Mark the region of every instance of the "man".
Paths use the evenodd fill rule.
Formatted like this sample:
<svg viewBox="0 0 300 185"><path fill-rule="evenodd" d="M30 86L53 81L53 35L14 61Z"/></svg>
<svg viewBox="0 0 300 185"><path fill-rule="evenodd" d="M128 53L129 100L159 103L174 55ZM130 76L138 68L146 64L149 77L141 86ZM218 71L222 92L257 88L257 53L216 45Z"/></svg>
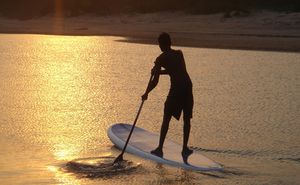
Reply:
<svg viewBox="0 0 300 185"><path fill-rule="evenodd" d="M160 75L168 74L170 76L171 84L170 90L165 103L163 120L160 133L160 138L158 147L150 153L163 158L163 146L166 135L168 131L170 119L173 115L178 121L183 110L183 118L184 124L183 128L184 134L183 141L182 156L184 157L188 156L194 152L187 147L190 131L190 120L192 117L193 104L192 83L190 78L187 72L185 62L182 51L178 50L171 49L171 39L168 33L161 33L158 38L159 46L162 52L157 58L154 66L151 72L154 77L150 82L145 93L142 97L142 100L147 100L149 92L154 89L158 83ZM164 70L160 69L164 67Z"/></svg>

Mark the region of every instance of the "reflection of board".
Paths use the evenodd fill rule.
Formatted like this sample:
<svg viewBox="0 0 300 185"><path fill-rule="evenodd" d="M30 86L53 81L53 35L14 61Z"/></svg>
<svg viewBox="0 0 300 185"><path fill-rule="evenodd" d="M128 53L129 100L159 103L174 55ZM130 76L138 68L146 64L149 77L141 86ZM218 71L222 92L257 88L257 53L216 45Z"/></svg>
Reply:
<svg viewBox="0 0 300 185"><path fill-rule="evenodd" d="M161 163L183 168L188 169L200 171L206 171L221 170L223 169L220 165L195 151L187 159L183 159L181 152L182 146L167 139L165 141L163 151L164 153L163 158L151 154L150 151L156 148L158 144L159 136L158 134L155 134L138 127L135 127L133 133L126 149L126 151L135 155L148 159ZM108 130L108 136L113 143L120 149L123 149L124 146L132 126L128 124L120 124L113 124Z"/></svg>

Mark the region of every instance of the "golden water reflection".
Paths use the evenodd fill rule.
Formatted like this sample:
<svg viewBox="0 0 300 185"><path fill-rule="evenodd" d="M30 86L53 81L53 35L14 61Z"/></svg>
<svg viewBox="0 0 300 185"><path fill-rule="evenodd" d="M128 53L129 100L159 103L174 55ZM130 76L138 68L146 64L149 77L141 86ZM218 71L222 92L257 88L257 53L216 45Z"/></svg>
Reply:
<svg viewBox="0 0 300 185"><path fill-rule="evenodd" d="M131 161L142 161L145 172L96 181L76 178L76 175L59 170L67 161L80 158L102 156L102 151L111 151L114 157L121 152L113 148L104 148L112 145L106 135L106 129L113 123L120 122L131 123L135 116L137 107L140 103L140 96L144 91L149 75L146 71L151 68L159 50L158 46L142 45L114 42L117 38L97 37L55 36L37 35L5 35L0 38L2 42L0 56L0 98L0 147L0 167L1 184L125 184L129 181L134 184L161 184L165 183L184 184L191 182L195 184L201 182L205 184L231 184L236 181L245 184L265 183L275 184L280 181L292 184L299 182L297 160L298 153L299 125L297 121L299 100L298 95L299 54L249 51L236 51L190 48L182 48L186 57L187 66L193 81L195 102L193 124L189 143L193 146L220 151L205 153L212 159L226 165L241 167L251 172L251 178L239 176L220 179L204 177L187 171L187 175L176 172L176 168L167 168L164 174L160 169L156 170L153 162L133 157ZM159 85L146 103L137 125L153 132L159 132L163 111L163 103L169 87L169 78L162 78ZM181 144L182 126L173 120L167 137ZM228 150L234 153L221 153ZM126 159L130 158L135 156L126 155ZM284 161L276 159L294 159ZM238 138L240 142L235 142ZM266 170L269 174L265 175Z"/></svg>
<svg viewBox="0 0 300 185"><path fill-rule="evenodd" d="M86 101L88 96L94 92L89 88L90 80L89 71L86 62L89 62L90 58L86 54L90 48L94 48L93 43L94 44L93 40L88 38L84 39L81 38L77 40L77 37L49 37L44 37L42 42L47 44L45 49L50 51L40 57L42 64L38 65L36 72L39 74L38 77L41 84L37 95L41 103L44 108L41 116L45 121L41 123L42 133L46 134L47 142L52 146L51 150L56 160L70 160L78 157L86 145L89 137L88 132L84 132L88 127L83 118L90 114L88 107L89 101Z"/></svg>
<svg viewBox="0 0 300 185"><path fill-rule="evenodd" d="M74 176L63 171L59 168L55 166L47 166L47 170L50 172L51 172L55 174L55 178L60 184L71 185L78 185L82 184L80 180L75 178Z"/></svg>

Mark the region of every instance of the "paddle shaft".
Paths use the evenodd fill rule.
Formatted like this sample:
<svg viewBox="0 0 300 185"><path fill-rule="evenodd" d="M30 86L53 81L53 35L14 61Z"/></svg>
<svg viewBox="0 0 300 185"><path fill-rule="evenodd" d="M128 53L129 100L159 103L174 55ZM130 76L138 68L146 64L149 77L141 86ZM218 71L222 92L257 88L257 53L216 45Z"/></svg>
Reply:
<svg viewBox="0 0 300 185"><path fill-rule="evenodd" d="M144 100L142 100L142 101L139 108L138 112L132 127L131 126L131 130L128 137L126 142L120 155L124 156L123 155L125 151L127 146L132 134L136 124L141 111L142 107L144 103Z"/></svg>
<svg viewBox="0 0 300 185"><path fill-rule="evenodd" d="M140 114L145 100L142 100L142 101L139 108L136 116L132 127L131 126L131 130L129 134L126 142L120 155L115 159L114 163L119 161L122 160L123 160L123 155L125 151L129 141L134 129L137 122L138 118ZM148 88L149 85L152 79L153 75L151 73L151 76L149 80L147 88Z"/></svg>

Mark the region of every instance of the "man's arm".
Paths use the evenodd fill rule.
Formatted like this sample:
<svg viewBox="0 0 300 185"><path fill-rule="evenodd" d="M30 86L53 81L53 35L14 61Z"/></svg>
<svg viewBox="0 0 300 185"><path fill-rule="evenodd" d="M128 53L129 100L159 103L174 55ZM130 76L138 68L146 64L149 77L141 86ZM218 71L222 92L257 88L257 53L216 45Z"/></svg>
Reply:
<svg viewBox="0 0 300 185"><path fill-rule="evenodd" d="M151 74L155 74L153 73L158 71L159 74L162 75L168 74L167 70L160 70L162 69L157 70L154 66L151 71Z"/></svg>
<svg viewBox="0 0 300 185"><path fill-rule="evenodd" d="M146 91L142 97L142 100L147 100L148 96L148 95L157 85L159 81L159 78L161 69L160 69L161 67L157 65L155 65L151 71L151 75L155 76L153 78L148 85L147 89L146 90Z"/></svg>
<svg viewBox="0 0 300 185"><path fill-rule="evenodd" d="M159 74L160 73L162 75L170 74L165 70L160 70Z"/></svg>

